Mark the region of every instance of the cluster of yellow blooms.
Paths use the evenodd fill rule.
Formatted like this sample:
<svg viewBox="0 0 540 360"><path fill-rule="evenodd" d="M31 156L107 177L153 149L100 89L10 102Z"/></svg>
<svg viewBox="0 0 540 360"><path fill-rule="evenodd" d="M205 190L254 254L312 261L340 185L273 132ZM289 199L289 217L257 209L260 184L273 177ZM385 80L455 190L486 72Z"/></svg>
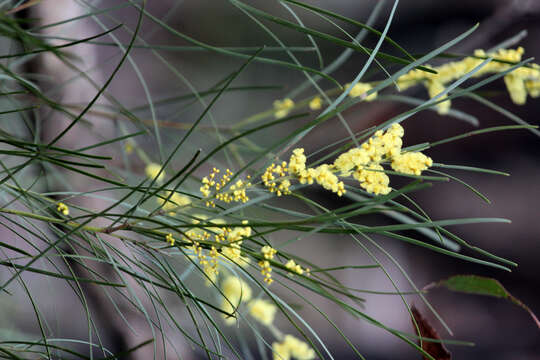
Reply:
<svg viewBox="0 0 540 360"><path fill-rule="evenodd" d="M472 57L467 57L459 61L450 62L437 67L432 67L437 73L435 74L415 69L397 79L397 83L401 91L419 83L423 83L431 97L438 95L445 89L446 84L459 78L471 71L484 60ZM512 101L516 104L521 105L526 102L527 95L534 97L540 96L540 65L533 64L528 67L521 67L514 70L504 76L504 81ZM473 56L484 58L489 56L497 60L515 63L521 61L524 49L520 47L516 49L500 49L494 53L487 53L482 50L476 50ZM499 73L507 70L513 65L496 61L491 61L476 72L473 76L478 77L491 73ZM437 105L439 113L444 114L448 112L450 108L450 101L446 101Z"/></svg>
<svg viewBox="0 0 540 360"><path fill-rule="evenodd" d="M285 335L285 336L282 342L275 342L272 344L273 354L274 360L289 360L292 358L299 360L311 360L315 358L315 351L306 343L291 335Z"/></svg>
<svg viewBox="0 0 540 360"><path fill-rule="evenodd" d="M234 184L230 185L227 191L219 191L228 185L234 173L228 168L219 180L217 179L216 175L220 173L220 169L214 168L213 169L209 176L202 179L202 185L199 189L205 198L210 197L212 188L216 191L215 195L216 199L227 203L233 202L246 202L250 200L246 193L247 188L251 187L252 183L239 179ZM210 207L215 207L215 202L212 200L206 200L206 206ZM249 179L249 174L247 178Z"/></svg>
<svg viewBox="0 0 540 360"><path fill-rule="evenodd" d="M310 348L308 344L291 335L281 335L281 332L275 328L273 324L277 310L277 306L270 301L258 298L252 300L252 291L248 284L238 277L232 275L225 278L221 283L220 287L224 296L221 307L223 311L229 314L222 314L225 324L232 325L236 323L236 317L234 314L241 303L246 303L249 315L263 325L275 329L274 333L278 333L282 341L272 343L273 360L284 360L294 358L300 360L311 360L315 358L315 351ZM264 253L266 255L275 254L275 250L268 246Z"/></svg>
<svg viewBox="0 0 540 360"><path fill-rule="evenodd" d="M280 119L286 117L295 105L293 101L289 98L286 98L282 100L275 100L273 104L274 110L274 116L278 119Z"/></svg>
<svg viewBox="0 0 540 360"><path fill-rule="evenodd" d="M205 227L188 230L182 239L192 244L188 249L193 251L209 280L207 283L215 282L219 273L219 261L220 257L227 261L231 261L239 264L242 266L249 264L249 258L242 256L241 246L244 238L251 236L251 228L246 220L242 221L243 226L231 228L226 226L220 226L226 222L222 219L213 219L208 222L212 225ZM200 243L202 241L209 242L213 237L214 243L206 253ZM202 220L208 219L205 215L196 215L193 224L200 224Z"/></svg>
<svg viewBox="0 0 540 360"><path fill-rule="evenodd" d="M376 195L387 194L392 190L389 186L390 181L381 164L386 161L390 161L392 169L400 173L412 175L420 175L425 170L432 165L432 159L420 152L411 152L401 153L402 141L404 131L400 124L393 124L386 132L378 131L358 148L353 148L346 152L339 155L333 164L322 164L315 168L306 168L306 157L302 148L294 149L288 164L285 162L277 168L274 163L268 167L263 177L263 182L271 191L275 191L278 179L270 177L276 168L280 169L279 175L284 177L286 171L290 177L297 179L301 184L311 184L316 183L340 196L345 193L344 183L338 178L351 176L359 182L361 187L368 192ZM290 192L289 188L281 185L290 183L289 179L281 180L279 191L285 194Z"/></svg>
<svg viewBox="0 0 540 360"><path fill-rule="evenodd" d="M326 189L338 194L340 196L345 193L344 184L333 172L331 167L326 164L321 165L315 168L306 168L306 158L303 148L294 149L289 161L289 174L297 179L302 184L312 184L315 182Z"/></svg>
<svg viewBox="0 0 540 360"><path fill-rule="evenodd" d="M289 180L285 178L287 171L288 173L287 163L283 161L281 165L271 164L265 171L261 177L263 183L271 193L276 193L277 196L286 195L290 193L289 188L291 184ZM276 176L282 180L278 183L274 180L276 180Z"/></svg>
<svg viewBox="0 0 540 360"><path fill-rule="evenodd" d="M188 197L172 191L166 191L161 197L157 197L157 202L161 205L163 210L169 213L169 215L173 216L177 210L191 204L191 200Z"/></svg>
<svg viewBox="0 0 540 360"><path fill-rule="evenodd" d="M166 240L169 244L170 246L174 246L175 242L175 240L172 234L170 233L169 232L166 236Z"/></svg>
<svg viewBox="0 0 540 360"><path fill-rule="evenodd" d="M500 49L492 53L487 53L482 49L475 50L474 57L467 57L459 61L449 62L437 67L426 65L438 73L430 73L418 69L414 69L396 79L400 92L421 83L426 87L431 99L445 90L445 85L464 76L483 62L483 58L490 57L497 61L491 61L476 72L472 77L479 77L487 74L505 72L514 65L504 62L517 63L521 61L524 50L521 46L516 49ZM525 104L527 96L535 98L540 96L540 64L529 64L528 66L515 69L504 76L504 81L512 101L518 105ZM367 92L373 88L372 84L359 82L352 87L349 93L350 98L362 97L367 101L371 101L377 99L377 91L366 96ZM285 117L295 105L294 101L289 98L274 101L274 114L276 118ZM321 110L323 103L322 99L317 95L312 98L308 104L309 108L314 111ZM451 102L447 100L436 105L439 114L446 114L450 110ZM344 85L345 90L352 84L348 83Z"/></svg>
<svg viewBox="0 0 540 360"><path fill-rule="evenodd" d="M277 252L275 249L267 245L266 245L262 247L261 252L262 253L265 260L262 260L258 262L258 264L261 268L261 273L264 277L264 281L268 284L270 285L273 281L271 277L272 267L271 269L270 262L267 260L272 260Z"/></svg>
<svg viewBox="0 0 540 360"><path fill-rule="evenodd" d="M322 108L322 104L323 104L322 100L319 96L315 96L309 103L309 108L314 111L319 110Z"/></svg>
<svg viewBox="0 0 540 360"><path fill-rule="evenodd" d="M57 203L57 211L61 213L65 216L68 216L69 214L69 209L67 205L62 202L58 202L60 203Z"/></svg>
<svg viewBox="0 0 540 360"><path fill-rule="evenodd" d="M145 168L145 172L147 177L151 179L157 178L156 181L158 182L162 182L166 175L164 170L163 172L162 170L162 166L156 163L149 163Z"/></svg>
<svg viewBox="0 0 540 360"><path fill-rule="evenodd" d="M292 259L290 259L285 265L286 268L298 274L303 275L304 273L304 269ZM309 275L309 269L305 269L308 273Z"/></svg>
<svg viewBox="0 0 540 360"><path fill-rule="evenodd" d="M348 95L352 98L361 97L365 97L366 102L367 101L371 101L375 100L377 96L377 92L374 92L367 96L366 95L367 92L372 89L372 88L371 84L358 82L358 83L354 85ZM348 88L351 84L349 83L345 85L345 88Z"/></svg>

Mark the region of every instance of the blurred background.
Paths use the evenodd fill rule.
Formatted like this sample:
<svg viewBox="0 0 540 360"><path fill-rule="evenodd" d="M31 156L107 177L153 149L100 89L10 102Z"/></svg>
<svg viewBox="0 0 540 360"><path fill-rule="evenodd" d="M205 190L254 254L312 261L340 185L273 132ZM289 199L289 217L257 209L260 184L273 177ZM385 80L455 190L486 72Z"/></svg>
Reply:
<svg viewBox="0 0 540 360"><path fill-rule="evenodd" d="M476 274L498 278L509 292L540 314L540 283L538 259L540 255L540 139L530 131L519 130L476 136L430 149L426 153L438 163L475 166L511 173L509 177L457 171L449 172L480 190L492 201L489 205L457 182L435 183L433 188L415 193L414 200L434 219L473 217L502 217L512 220L512 224L471 225L451 228L469 243L517 262L519 266L510 273L470 263L384 238L374 237L407 271L418 287L458 274ZM488 49L526 30L528 34L511 47L524 46L526 57L537 57L540 53L540 1L491 0L440 2L421 0L400 1L388 35L412 54L424 54L452 39L480 22L480 26L474 34L450 50L453 54L471 54L476 48ZM448 346L455 359L540 359L540 332L526 312L504 300L433 290L427 297L455 333L451 337L417 298L409 297L423 312L442 337L475 342L475 347ZM167 51L166 46L190 45L146 19L140 37L150 44L163 46L159 53L173 69L158 61L155 52L142 48L133 49L132 57L143 75L154 101L188 93L191 86L200 91L207 89L238 68L242 60L203 51ZM275 41L243 13L226 1L207 0L189 1L148 1L147 10L173 28L200 41L217 46L279 46ZM306 79L300 72L254 62L235 82L236 86L275 85L283 88L256 92L231 92L218 102L210 114L220 126L228 126L252 114L271 108L274 100L282 98ZM317 303L346 333L368 359L420 359L419 355L401 341L376 328L351 317L316 299ZM289 248L322 265L348 264L360 265L372 262L349 238L313 236ZM425 110L406 121L405 145L438 140L473 130L472 124ZM394 101L376 101L357 105L342 114L354 132L385 121L411 107ZM365 312L387 325L403 331L414 331L406 310L398 296L365 294L366 302ZM173 104L156 107L156 117L166 123L161 132L163 144L172 144L183 132L181 124L192 122L202 111L199 103L187 108ZM147 93L131 67L125 65L110 85L109 92L127 107L146 104ZM481 93L531 124L539 125L540 99L529 99L526 105L517 107L511 101L500 79L481 89ZM305 1L365 23L378 1ZM308 154L348 135L337 119L320 126L301 142ZM395 288L379 270L365 270L360 273L339 274L340 279L351 287L390 292ZM508 118L470 99L460 98L453 101L452 107L479 118L481 127L512 124ZM304 311L303 315L321 334L339 359L353 358L353 354L330 326L315 312ZM343 84L354 79L368 57L354 54L332 75ZM110 74L120 55L116 47L92 45L103 74ZM288 46L311 46L305 35L264 22ZM307 12L297 10L305 25L344 38L334 26ZM249 1L250 5L287 18L292 15L276 1ZM344 49L317 39L325 65L333 61ZM269 145L274 139L299 125L271 128L264 138L252 138L260 146ZM191 138L190 148L210 149L217 142L210 134L200 133ZM411 288L386 255L377 252L378 259L387 266L403 291ZM110 14L134 29L137 12L124 7ZM314 51L299 51L294 53L302 64L318 68L318 59ZM387 1L372 26L380 30L384 29L393 1ZM312 196L333 207L347 202L314 190ZM391 224L391 219L364 217L357 220L363 224ZM156 162L160 160L154 141L141 144ZM428 95L423 87L415 87L404 94L424 99ZM373 65L365 80L381 80L384 75ZM372 48L378 39L370 34L362 44ZM132 170L142 174L145 164L134 161ZM114 6L114 0L92 3L103 8ZM340 23L354 37L360 29ZM264 53L278 59L288 59L286 53ZM299 99L315 94L314 88L306 88ZM118 31L117 36L124 42L129 41L129 34ZM97 31L100 27L89 19L86 26ZM151 112L141 111L136 114L150 120ZM384 63L391 73L400 67ZM394 54L395 50L384 44L382 50ZM100 18L107 25L115 24L111 18ZM324 90L333 86L323 80L320 84ZM438 59L430 63L436 65L449 59ZM204 125L212 125L209 116ZM288 239L295 234L283 234Z"/></svg>

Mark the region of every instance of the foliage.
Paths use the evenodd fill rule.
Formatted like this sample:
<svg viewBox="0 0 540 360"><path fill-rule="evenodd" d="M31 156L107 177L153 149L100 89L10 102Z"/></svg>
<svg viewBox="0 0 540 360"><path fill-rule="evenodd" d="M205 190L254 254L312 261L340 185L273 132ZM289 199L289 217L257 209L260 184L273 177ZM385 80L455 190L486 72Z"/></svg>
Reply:
<svg viewBox="0 0 540 360"><path fill-rule="evenodd" d="M333 358L331 350L301 314L311 311L321 315L359 358L365 358L338 325L312 300L316 295L332 303L335 308L392 334L432 360L420 343L426 339L388 327L364 312L364 299L357 294L371 290L347 288L334 274L337 269L363 273L377 268L387 276L412 317L408 301L378 256L387 257L408 280L413 293L425 303L446 329L450 329L401 266L372 236L383 236L458 259L508 271L517 264L468 243L447 227L455 225L510 222L499 218L471 218L432 220L409 196L440 181L458 181L487 201L481 192L445 171L456 170L506 175L495 170L439 163L428 156L431 148L467 137L502 130L525 129L538 134L535 128L476 92L480 87L503 78L512 100L518 105L540 94L540 69L528 59L522 59L523 49L498 48L463 56L446 52L476 30L476 26L428 53L415 58L387 35L398 4L394 3L382 32L370 26L383 8L379 2L367 24L305 3L289 0L275 2L284 12L265 10L237 0L227 1L273 40L276 46L224 47L207 44L182 32L147 10L145 1L129 0L110 8L98 8L83 0L84 14L60 22L40 24L38 19L19 15L47 2L1 1L1 35L12 45L3 47L0 77L3 121L0 135L2 172L0 217L9 238L0 240L2 276L0 301L8 303L21 288L32 305L40 333L16 335L0 343L2 358L123 357L153 343L155 354L183 358L182 351L172 339L179 335L209 358L248 358L256 346L262 358L293 359ZM501 113L517 124L478 129L432 143L407 144L407 119L424 110L436 111L447 118L480 126L477 118L450 107L452 100L466 96ZM87 320L88 338L60 338L40 309L41 294L34 292L25 274L64 281L79 300ZM130 335L129 312L144 318L153 337L115 355L107 348L88 298L100 295ZM196 89L162 52L188 53L202 50L238 61L235 69L204 90ZM348 236L374 263L321 267L309 252L293 253L287 249L293 242L308 249L305 239L317 234ZM183 83L190 92L156 100L132 52L146 50L175 80ZM302 74L307 80L276 99L268 95L282 86L239 86L239 78L254 65ZM355 134L344 113L384 99L411 105L409 110ZM219 102L226 101L233 92L246 92L251 97L270 99L273 106L239 120L224 119L212 112ZM81 46L115 47L120 55L108 77L100 84L71 47ZM125 104L109 89L112 82L126 66L131 66L146 95L140 105ZM328 121L343 125L350 136L308 155L301 141ZM89 18L104 29L101 33L83 38L43 35L42 30L77 22ZM439 284L455 290L513 298L495 281L473 277L475 284L447 280ZM81 81L94 95L84 104L67 103L53 95L72 81ZM51 84L55 75L45 68L28 72L30 64L42 64L45 53L77 75L64 83ZM354 79L337 79L332 76L357 51L368 58ZM169 46L148 43L143 24L152 24L187 45ZM271 24L303 34L311 46L289 47ZM340 36L305 26L300 16L311 14L333 25ZM325 67L320 41L342 49L342 54ZM394 219L393 225L370 226L358 220L369 214ZM131 10L138 17L134 29L117 19L117 9ZM429 100L396 94L414 86L427 88ZM80 128L93 143L78 147L67 140ZM113 123L114 133L102 133L91 125L96 118ZM234 327L250 330L250 337L244 343L233 338ZM319 65L305 65L297 54L314 54ZM431 67L427 62L449 56L460 59ZM338 23L358 27L358 36L347 33ZM53 137L46 139L43 134L46 126L57 126ZM377 40L373 49L361 44L367 35ZM278 317L289 321L291 332L276 325ZM166 109L174 109L172 120L160 119ZM318 186L332 205L313 194ZM290 296L302 302L302 310L290 304ZM47 122L47 118L60 116L69 121ZM82 352L71 346L75 342L87 345ZM119 33L130 35L127 43L120 42ZM462 246L476 255L460 254ZM482 78L466 87L466 79ZM380 51L384 43L394 54Z"/></svg>

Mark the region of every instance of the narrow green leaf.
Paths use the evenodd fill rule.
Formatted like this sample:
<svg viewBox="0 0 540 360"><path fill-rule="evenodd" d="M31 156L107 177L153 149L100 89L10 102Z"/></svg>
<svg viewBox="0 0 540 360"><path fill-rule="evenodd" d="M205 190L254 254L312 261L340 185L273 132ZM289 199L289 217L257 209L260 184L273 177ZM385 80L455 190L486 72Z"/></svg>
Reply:
<svg viewBox="0 0 540 360"><path fill-rule="evenodd" d="M488 277L473 275L456 275L440 282L427 285L424 289L426 290L431 288L444 286L451 291L502 298L508 300L528 312L538 327L540 329L540 321L528 306L527 306L518 299L509 293L498 280Z"/></svg>

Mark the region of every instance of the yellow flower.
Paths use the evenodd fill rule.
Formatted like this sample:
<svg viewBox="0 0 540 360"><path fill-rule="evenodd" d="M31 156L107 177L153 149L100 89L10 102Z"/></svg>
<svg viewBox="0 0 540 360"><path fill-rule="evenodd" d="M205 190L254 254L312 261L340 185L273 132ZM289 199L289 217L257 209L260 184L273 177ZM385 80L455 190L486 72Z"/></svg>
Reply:
<svg viewBox="0 0 540 360"><path fill-rule="evenodd" d="M273 104L274 110L274 116L278 119L280 119L286 117L294 106L294 101L288 98L286 98L281 101L282 100L275 100Z"/></svg>
<svg viewBox="0 0 540 360"><path fill-rule="evenodd" d="M348 95L352 98L361 97L365 97L365 101L370 101L375 100L377 96L377 92L374 92L370 94L370 95L366 97L366 93L373 88L372 87L371 85L366 83L361 83L359 82L353 86ZM349 83L344 86L347 88L352 84Z"/></svg>
<svg viewBox="0 0 540 360"><path fill-rule="evenodd" d="M222 314L221 315L226 325L234 325L237 321L235 313L236 309L239 305L239 301L237 300L231 300L223 299L220 309L232 315Z"/></svg>
<svg viewBox="0 0 540 360"><path fill-rule="evenodd" d="M290 259L285 265L286 268L301 275L305 272L304 271L300 265L295 263L296 262L292 259Z"/></svg>
<svg viewBox="0 0 540 360"><path fill-rule="evenodd" d="M272 303L268 301L261 299L254 299L249 302L247 306L248 306L249 314L258 321L264 325L268 326L272 324L274 320L277 311L277 307Z"/></svg>
<svg viewBox="0 0 540 360"><path fill-rule="evenodd" d="M314 111L319 110L322 108L322 100L319 96L315 96L309 103L309 108Z"/></svg>
<svg viewBox="0 0 540 360"><path fill-rule="evenodd" d="M421 173L433 164L432 159L420 152L409 152L397 156L392 159L391 165L394 170L401 173L413 175L421 175Z"/></svg>
<svg viewBox="0 0 540 360"><path fill-rule="evenodd" d="M286 344L278 342L274 342L272 345L273 357L274 360L290 360L291 358L290 350Z"/></svg>
<svg viewBox="0 0 540 360"><path fill-rule="evenodd" d="M172 192L172 196L171 191L167 191L163 196L163 198L157 196L157 201L162 207L164 211L172 211L180 207L186 206L191 204L191 199L186 196L180 194L176 192ZM170 196L170 197L168 201L165 200Z"/></svg>
<svg viewBox="0 0 540 360"><path fill-rule="evenodd" d="M477 58L471 57L467 57L459 61L451 62L432 68L438 73L429 73L416 69L412 70L408 73L401 76L396 80L400 91L404 90L419 83L424 83L428 90L430 97L433 97L441 92L446 84L459 78L465 75L481 64L483 60L479 58L484 58L490 56L499 61L491 61L475 72L474 77L479 77L489 73L499 73L507 70L513 65L504 62L516 63L521 61L524 50L521 46L516 49L500 49L493 53L486 54L484 50L475 50L474 54ZM513 102L519 105L525 104L527 94L533 97L540 95L540 90L535 90L534 83L540 82L540 68L538 64L529 64L528 67L522 67L515 69L504 77L507 89ZM446 101L437 105L439 113L444 114L448 112L450 107L450 102Z"/></svg>
<svg viewBox="0 0 540 360"><path fill-rule="evenodd" d="M266 245L261 248L261 252L263 255L265 259L269 260L273 259L274 256L277 252L277 250L267 245Z"/></svg>
<svg viewBox="0 0 540 360"><path fill-rule="evenodd" d="M504 76L504 81L508 92L513 102L518 105L523 105L526 103L527 93L528 93L525 84L525 80L519 74L518 69Z"/></svg>
<svg viewBox="0 0 540 360"><path fill-rule="evenodd" d="M381 194L384 195L388 194L392 190L389 186L389 180L388 176L384 172L383 166L376 164L378 165L370 165L369 168L361 168L353 173L353 177L360 182L360 186L370 193L377 195Z"/></svg>
<svg viewBox="0 0 540 360"><path fill-rule="evenodd" d="M60 201L57 205L57 211L61 213L65 216L68 216L69 214L69 209L67 205L61 202Z"/></svg>
<svg viewBox="0 0 540 360"><path fill-rule="evenodd" d="M284 340L284 344L288 347L292 356L298 360L310 360L315 358L315 354L314 350L310 348L308 344L302 341L291 335L286 335Z"/></svg>
<svg viewBox="0 0 540 360"><path fill-rule="evenodd" d="M327 190L337 193L338 196L342 196L346 192L344 188L344 183L338 179L338 178L331 170L330 166L326 164L323 164L314 169L314 173L311 175L317 183Z"/></svg>
<svg viewBox="0 0 540 360"><path fill-rule="evenodd" d="M238 300L245 302L249 301L252 295L252 291L248 284L237 276L228 276L222 283L221 287L224 295L229 301L234 302L238 302Z"/></svg>
<svg viewBox="0 0 540 360"><path fill-rule="evenodd" d="M302 341L291 335L285 335L283 342L276 342L272 344L273 356L274 360L282 359L289 360L292 358L299 360L310 360L314 359L316 355L314 350L310 348L308 344Z"/></svg>
<svg viewBox="0 0 540 360"><path fill-rule="evenodd" d="M293 150L293 153L290 158L288 165L288 170L289 174L294 175L298 175L303 171L306 169L306 157L304 154L304 149L302 148L298 148Z"/></svg>
<svg viewBox="0 0 540 360"><path fill-rule="evenodd" d="M165 175L165 171L161 171L162 168L160 164L154 163L150 163L146 166L145 171L146 175L149 179L153 179L157 177L157 181L160 182L164 179ZM158 176L159 173L159 178Z"/></svg>
<svg viewBox="0 0 540 360"><path fill-rule="evenodd" d="M175 240L171 233L170 233L166 235L166 241L171 245L169 246L174 246Z"/></svg>
<svg viewBox="0 0 540 360"><path fill-rule="evenodd" d="M427 81L426 84L430 98L433 98L438 95L445 90L443 83L439 81ZM442 115L448 113L450 109L451 105L450 99L448 100L437 104L438 113ZM446 94L438 100L444 100L447 96Z"/></svg>

